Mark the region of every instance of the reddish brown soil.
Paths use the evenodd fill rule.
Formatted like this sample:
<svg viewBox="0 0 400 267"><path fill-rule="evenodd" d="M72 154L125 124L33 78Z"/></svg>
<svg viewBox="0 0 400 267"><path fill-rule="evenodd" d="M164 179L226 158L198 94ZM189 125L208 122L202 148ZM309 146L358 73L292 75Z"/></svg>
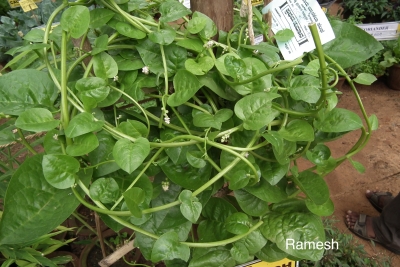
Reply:
<svg viewBox="0 0 400 267"><path fill-rule="evenodd" d="M390 191L395 195L400 192L400 140L400 91L391 90L381 81L377 81L371 86L358 86L358 90L366 110L369 116L374 114L378 117L379 123L379 128L373 133L369 142L365 148L353 158L365 166L366 170L364 174L358 173L349 162L345 162L341 165L333 172L326 177L326 180L330 189L332 199L335 205L334 217L341 220L337 223L337 227L347 233L351 233L346 227L344 220L345 213L348 209L374 216L380 215L368 202L364 194L367 189L383 191ZM341 139L327 144L331 149L333 156L339 156L344 154L358 139L360 131L346 135ZM355 98L349 86L346 84L342 90L343 94L340 100L339 106L347 109L352 110L361 115ZM392 262L391 266L400 266L400 257L387 251L379 245L373 246L370 242L357 238L364 245L371 256L383 254L392 257Z"/></svg>

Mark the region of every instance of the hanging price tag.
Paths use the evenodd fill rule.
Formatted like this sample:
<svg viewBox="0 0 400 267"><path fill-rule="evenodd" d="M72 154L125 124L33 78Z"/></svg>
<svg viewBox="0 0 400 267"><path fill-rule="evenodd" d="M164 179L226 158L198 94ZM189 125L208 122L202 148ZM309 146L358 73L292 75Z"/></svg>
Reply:
<svg viewBox="0 0 400 267"><path fill-rule="evenodd" d="M316 23L322 44L326 43L334 39L335 37L333 30L326 16L316 0L275 0L261 10L265 13L271 11L272 15L272 22L271 29L275 34L279 31L285 29L291 29L295 36L286 42L277 41L278 46L285 60L293 60L301 56L305 52L309 52L315 48L311 33L308 27L309 23Z"/></svg>
<svg viewBox="0 0 400 267"><path fill-rule="evenodd" d="M43 1L41 0L30 0L28 1L30 3L28 8L25 3L27 2L26 0L8 0L8 2L11 8L24 7L22 7L22 4L27 8L29 9L30 8L28 11L32 10L32 9L36 9L37 7L35 3L39 3ZM26 11L23 8L24 12L27 12L27 11Z"/></svg>

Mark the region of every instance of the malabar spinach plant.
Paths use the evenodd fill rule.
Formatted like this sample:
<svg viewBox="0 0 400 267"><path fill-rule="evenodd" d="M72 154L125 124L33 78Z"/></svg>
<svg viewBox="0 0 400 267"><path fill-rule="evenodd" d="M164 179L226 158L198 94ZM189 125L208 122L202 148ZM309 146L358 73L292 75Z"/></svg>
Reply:
<svg viewBox="0 0 400 267"><path fill-rule="evenodd" d="M354 26L336 21L334 27L337 39L324 47L327 53L323 51L315 25L310 26L316 46L316 51L292 61L281 60L278 50L270 39L258 45L249 45L246 22L239 22L228 32L220 31L218 41L213 40L218 31L213 21L202 13L190 11L177 1L97 0L94 9L91 1L63 2L51 16L45 31L33 30L24 37L30 44L13 49L14 57L9 66L20 61L19 54L27 52L39 56L34 68L14 70L0 77L0 110L3 116L16 118L14 125L16 132L46 132L43 143L44 153L38 153L22 140L32 154L14 173L7 189L4 211L0 226L0 244L21 244L45 234L65 220L81 203L99 214L110 227L117 230L124 226L135 230L135 244L148 260L165 262L167 266L233 266L257 257L269 262L286 257L314 260L320 259L325 251L315 249L297 250L285 246L285 239L292 238L297 241L326 241L321 217L333 213L333 205L323 176L332 171L341 163L348 160L360 171L363 166L351 158L366 145L377 124L376 116L368 117L351 79L347 77L351 85L363 119L353 112L336 106L338 100L335 86L339 75L347 76L342 68L358 63L381 49L380 44L367 34ZM359 141L342 156L333 157L326 143L356 129L360 132ZM259 12L254 12L254 20L265 33L268 29ZM61 12L61 25L51 30L52 20ZM298 167L299 161L309 161L307 170Z"/></svg>

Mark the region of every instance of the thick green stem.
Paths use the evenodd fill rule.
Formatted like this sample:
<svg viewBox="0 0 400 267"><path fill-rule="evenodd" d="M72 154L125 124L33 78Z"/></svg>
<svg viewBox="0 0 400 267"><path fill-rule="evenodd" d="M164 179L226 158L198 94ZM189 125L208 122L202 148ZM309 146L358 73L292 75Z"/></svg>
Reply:
<svg viewBox="0 0 400 267"><path fill-rule="evenodd" d="M61 89L61 118L62 126L64 130L68 127L70 119L68 109L68 105L67 84L68 80L67 73L67 44L68 38L67 33L66 31L62 31L61 50L61 85L60 83ZM66 141L67 145L71 145L72 144L72 140L70 138L66 137Z"/></svg>

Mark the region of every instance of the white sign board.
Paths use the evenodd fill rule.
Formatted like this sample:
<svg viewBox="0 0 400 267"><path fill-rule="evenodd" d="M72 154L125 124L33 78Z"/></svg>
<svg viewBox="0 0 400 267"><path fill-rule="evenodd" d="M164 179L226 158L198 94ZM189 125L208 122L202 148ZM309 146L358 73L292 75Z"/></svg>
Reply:
<svg viewBox="0 0 400 267"><path fill-rule="evenodd" d="M180 1L185 7L190 9L190 0L180 0Z"/></svg>
<svg viewBox="0 0 400 267"><path fill-rule="evenodd" d="M293 60L301 56L305 52L312 51L315 47L312 37L311 32L308 27L309 24L314 22L316 23L322 44L326 43L334 39L335 36L329 21L316 0L275 0L261 10L264 14L271 10L272 16L272 26L271 28L274 33L284 29L291 29L295 36L286 42L281 42L277 41L278 46L285 60Z"/></svg>
<svg viewBox="0 0 400 267"><path fill-rule="evenodd" d="M355 25L357 26L373 36L377 40L395 40L399 37L400 33L400 22L384 22L386 23L381 23L363 24Z"/></svg>

